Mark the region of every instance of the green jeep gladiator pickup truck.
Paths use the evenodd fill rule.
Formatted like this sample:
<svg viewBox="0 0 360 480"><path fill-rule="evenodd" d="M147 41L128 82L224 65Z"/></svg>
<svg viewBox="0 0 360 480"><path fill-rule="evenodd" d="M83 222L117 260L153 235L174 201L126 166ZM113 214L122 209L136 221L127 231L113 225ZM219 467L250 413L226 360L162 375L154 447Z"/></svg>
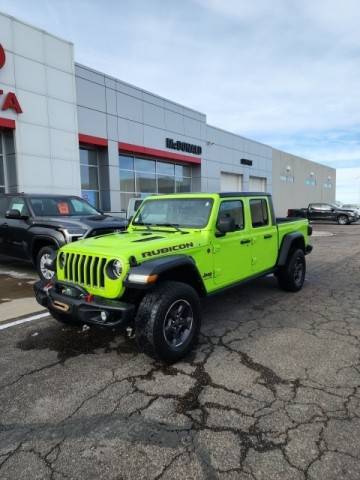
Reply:
<svg viewBox="0 0 360 480"><path fill-rule="evenodd" d="M306 272L305 255L312 250L307 239L312 232L307 219L275 219L271 196L263 193L237 193L198 193L161 195L148 197L135 214L126 231L86 239L63 246L48 266L56 271L55 279L49 282L41 281L34 285L37 302L47 308L56 320L70 324L86 324L112 328L120 327L130 335L135 335L139 348L151 356L167 362L174 362L183 357L194 345L199 333L201 318L200 298L252 279L272 273L277 277L280 287L288 291L296 292L302 288Z"/></svg>

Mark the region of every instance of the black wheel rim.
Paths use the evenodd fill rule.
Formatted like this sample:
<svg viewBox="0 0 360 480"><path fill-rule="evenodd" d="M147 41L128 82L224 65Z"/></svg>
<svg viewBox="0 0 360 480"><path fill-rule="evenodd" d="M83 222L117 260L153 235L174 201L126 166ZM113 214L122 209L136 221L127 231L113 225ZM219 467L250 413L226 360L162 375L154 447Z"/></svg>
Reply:
<svg viewBox="0 0 360 480"><path fill-rule="evenodd" d="M163 327L163 332L166 343L172 348L178 348L185 344L191 335L194 321L194 317L192 308L189 302L183 299L179 299L170 306L165 316Z"/></svg>
<svg viewBox="0 0 360 480"><path fill-rule="evenodd" d="M297 285L301 285L303 281L304 271L304 264L301 258L299 257L298 257L295 264L294 269L294 280L296 284Z"/></svg>

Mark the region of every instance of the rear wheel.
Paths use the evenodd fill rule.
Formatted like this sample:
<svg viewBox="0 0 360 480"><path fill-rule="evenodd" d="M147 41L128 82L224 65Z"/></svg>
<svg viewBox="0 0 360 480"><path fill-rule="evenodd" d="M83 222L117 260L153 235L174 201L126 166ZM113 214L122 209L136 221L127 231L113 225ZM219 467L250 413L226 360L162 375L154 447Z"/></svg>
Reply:
<svg viewBox="0 0 360 480"><path fill-rule="evenodd" d="M341 225L345 225L350 223L349 220L349 218L345 215L340 215L337 220L338 220L338 224Z"/></svg>
<svg viewBox="0 0 360 480"><path fill-rule="evenodd" d="M296 292L300 290L303 286L305 278L306 270L306 265L305 256L303 250L297 249L292 252L288 257L286 265L282 267L280 267L277 273L277 277L280 288L281 288L287 291Z"/></svg>
<svg viewBox="0 0 360 480"><path fill-rule="evenodd" d="M139 348L151 357L170 363L176 362L185 356L192 348L197 340L201 322L200 307L200 300L195 290L187 284L169 281L161 284L152 291L145 295L140 304L135 321L135 330L136 338Z"/></svg>

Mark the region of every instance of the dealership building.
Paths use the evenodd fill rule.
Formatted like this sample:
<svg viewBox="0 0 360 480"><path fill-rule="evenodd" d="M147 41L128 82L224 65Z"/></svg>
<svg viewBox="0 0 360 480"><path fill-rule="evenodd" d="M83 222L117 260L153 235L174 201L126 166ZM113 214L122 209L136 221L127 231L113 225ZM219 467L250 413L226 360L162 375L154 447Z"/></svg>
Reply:
<svg viewBox="0 0 360 480"><path fill-rule="evenodd" d="M272 193L277 215L284 215L289 207L301 207L311 202L330 202L335 201L336 170L326 166L301 158L208 124L206 114L194 110L74 62L74 44L0 12L0 192L56 193L81 195L102 210L114 212L124 212L131 197L144 197L152 193L238 191L267 191Z"/></svg>

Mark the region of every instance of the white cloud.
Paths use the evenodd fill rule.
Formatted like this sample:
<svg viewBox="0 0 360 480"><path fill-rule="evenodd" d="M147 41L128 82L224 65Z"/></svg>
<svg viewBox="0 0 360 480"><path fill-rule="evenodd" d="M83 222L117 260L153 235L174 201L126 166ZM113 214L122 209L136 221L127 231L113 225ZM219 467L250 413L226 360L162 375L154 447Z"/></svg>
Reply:
<svg viewBox="0 0 360 480"><path fill-rule="evenodd" d="M340 146L336 137L346 131L357 132L360 125L360 97L357 93L360 75L359 55L360 51L360 4L354 0L302 0L296 3L285 0L185 0L181 2L160 0L130 0L98 2L94 0L69 1L63 0L28 2L24 0L0 0L0 8L74 41L76 60L206 113L209 123L266 142L274 138L277 146L332 165L360 161L360 145L352 138L342 138Z"/></svg>

